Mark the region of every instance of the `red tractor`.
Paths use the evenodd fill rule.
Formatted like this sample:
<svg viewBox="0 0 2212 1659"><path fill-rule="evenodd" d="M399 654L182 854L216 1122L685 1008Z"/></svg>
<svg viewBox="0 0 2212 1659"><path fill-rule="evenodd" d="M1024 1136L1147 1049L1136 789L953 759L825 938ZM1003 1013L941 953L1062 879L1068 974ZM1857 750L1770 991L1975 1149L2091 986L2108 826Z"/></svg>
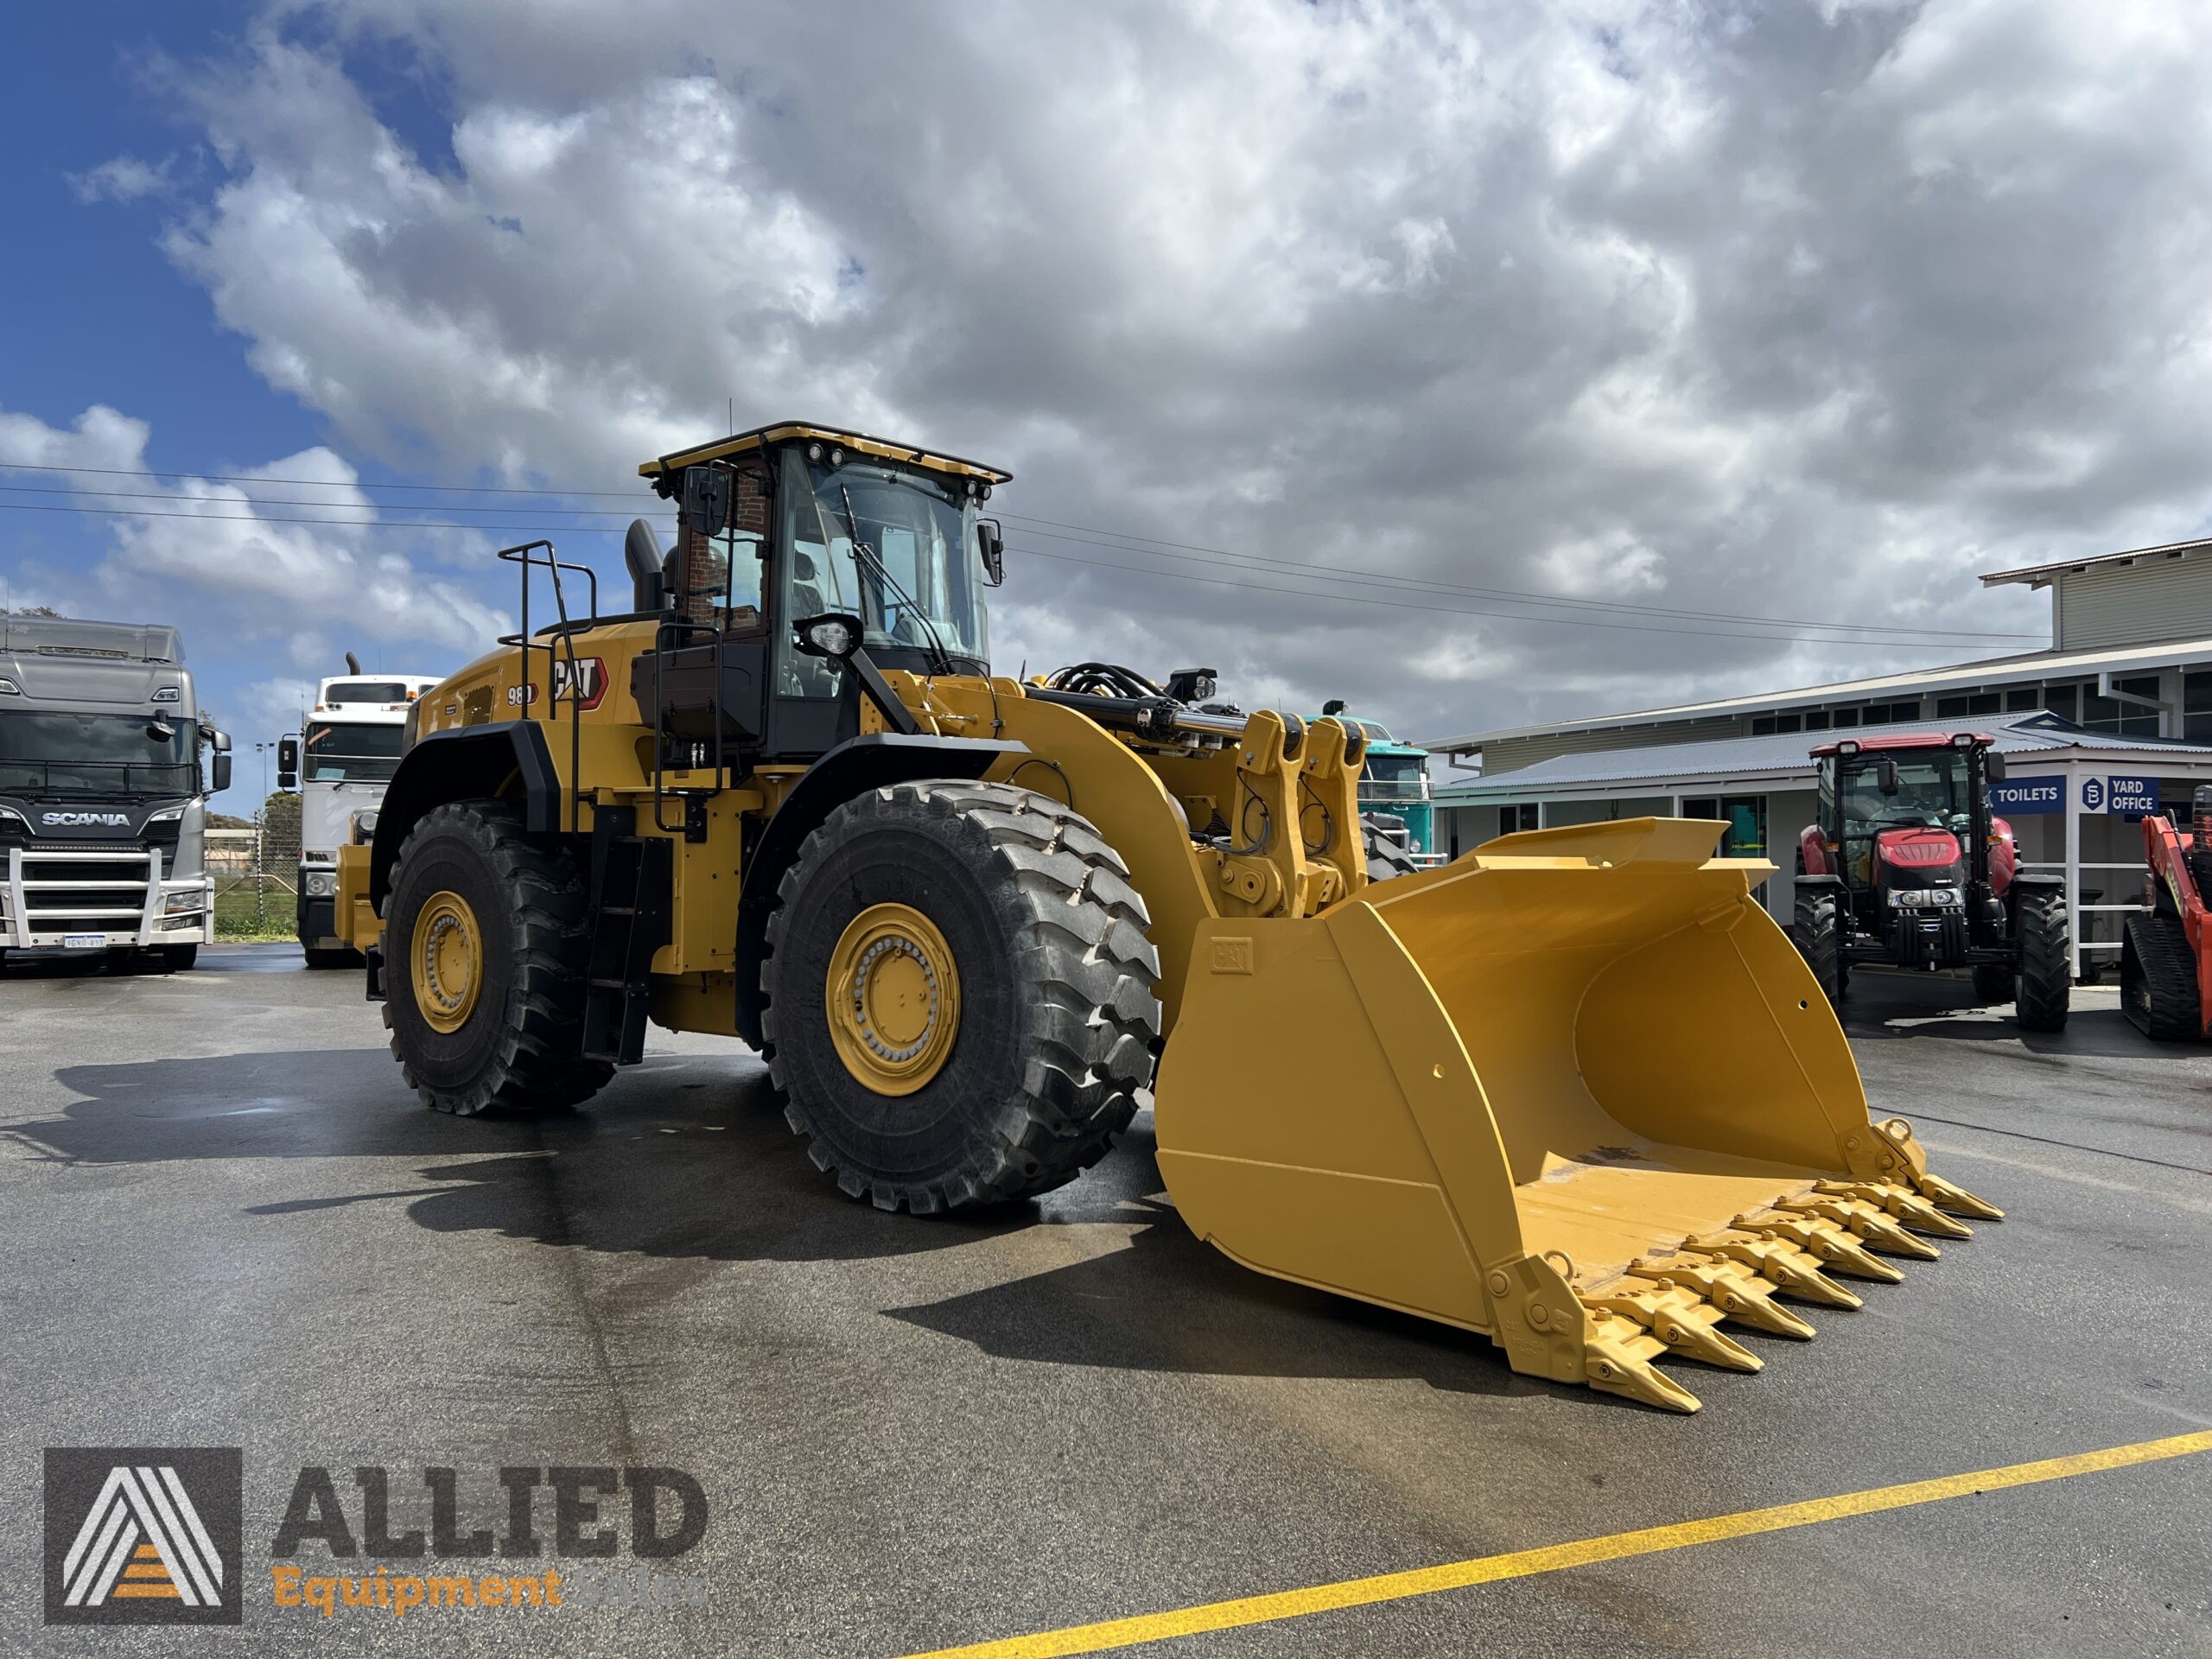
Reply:
<svg viewBox="0 0 2212 1659"><path fill-rule="evenodd" d="M1841 1007L1853 962L1927 969L1971 968L1977 994L1992 1002L2012 1000L2023 1029L2051 1033L2063 1028L2069 1012L2071 962L2063 882L2056 877L2021 871L2011 825L1990 815L1987 786L2004 781L2004 763L1986 734L1964 733L1836 740L1812 749L1819 767L1819 821L1801 834L1797 862L1796 930L1799 944L1832 1004Z"/></svg>
<svg viewBox="0 0 2212 1659"><path fill-rule="evenodd" d="M2212 887L2212 786L2199 786L2193 794L2190 832L2179 831L2171 819L2153 815L2142 820L2149 868L2145 910L2127 918L2124 931L2120 981L2122 1007L2131 1021L2156 1040L2191 1040L2202 1038L2212 1025L2212 914L2204 898Z"/></svg>

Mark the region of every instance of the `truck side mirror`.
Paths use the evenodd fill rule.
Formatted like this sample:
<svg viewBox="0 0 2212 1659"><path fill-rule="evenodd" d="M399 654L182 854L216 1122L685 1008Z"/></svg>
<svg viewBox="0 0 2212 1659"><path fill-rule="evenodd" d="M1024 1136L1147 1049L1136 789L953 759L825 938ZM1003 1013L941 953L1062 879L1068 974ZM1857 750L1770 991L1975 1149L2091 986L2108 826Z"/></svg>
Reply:
<svg viewBox="0 0 2212 1659"><path fill-rule="evenodd" d="M1986 753L1985 759L1985 773L1987 783L1993 785L2002 785L2005 780L2006 772L2005 757L2000 753L1992 751Z"/></svg>
<svg viewBox="0 0 2212 1659"><path fill-rule="evenodd" d="M1001 526L995 520L981 519L976 527L982 559L987 575L987 585L995 588L1003 584L1004 577L1004 549Z"/></svg>
<svg viewBox="0 0 2212 1659"><path fill-rule="evenodd" d="M211 793L220 793L231 786L232 772L232 757L226 748L218 748L213 755Z"/></svg>
<svg viewBox="0 0 2212 1659"><path fill-rule="evenodd" d="M1877 761L1877 778L1878 791L1885 797L1895 797L1900 791L1899 773L1896 762L1888 757L1879 757Z"/></svg>
<svg viewBox="0 0 2212 1659"><path fill-rule="evenodd" d="M278 745L278 788L283 791L296 790L299 785L300 752L299 741L296 736L287 736L280 739Z"/></svg>

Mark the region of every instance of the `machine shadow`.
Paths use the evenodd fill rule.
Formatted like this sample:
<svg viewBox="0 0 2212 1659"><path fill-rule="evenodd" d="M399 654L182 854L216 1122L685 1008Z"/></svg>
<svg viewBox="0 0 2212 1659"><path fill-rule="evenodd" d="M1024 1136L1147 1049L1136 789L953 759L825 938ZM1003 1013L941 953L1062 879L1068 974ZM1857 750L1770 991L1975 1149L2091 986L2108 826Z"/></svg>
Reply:
<svg viewBox="0 0 2212 1659"><path fill-rule="evenodd" d="M1114 1370L1209 1376L1358 1380L1410 1379L1452 1393L1519 1395L1548 1392L1549 1385L1516 1376L1486 1338L1261 1274L1234 1262L1187 1230L1163 1193L1148 1118L1141 1117L1109 1160L1068 1192L1100 1182L1100 1191L1078 1198L1081 1212L1059 1214L1057 1194L1047 1199L1046 1223L1092 1219L1137 1224L1125 1248L940 1301L884 1310L888 1316L966 1343L995 1358Z"/></svg>
<svg viewBox="0 0 2212 1659"><path fill-rule="evenodd" d="M494 1231L506 1237L605 1252L710 1261L855 1261L946 1249L1036 1224L1035 1205L964 1217L889 1217L848 1198L814 1167L786 1125L763 1065L750 1057L658 1056L622 1073L585 1108L536 1119L452 1117L427 1109L401 1084L396 1065L381 1050L281 1052L62 1068L55 1078L83 1096L54 1117L16 1122L3 1133L29 1156L91 1165L217 1160L316 1160L372 1157L412 1160L411 1179L365 1180L353 1188L326 1173L304 1173L297 1195L249 1207L247 1214L309 1224L321 1211L405 1198L410 1223L440 1232Z"/></svg>

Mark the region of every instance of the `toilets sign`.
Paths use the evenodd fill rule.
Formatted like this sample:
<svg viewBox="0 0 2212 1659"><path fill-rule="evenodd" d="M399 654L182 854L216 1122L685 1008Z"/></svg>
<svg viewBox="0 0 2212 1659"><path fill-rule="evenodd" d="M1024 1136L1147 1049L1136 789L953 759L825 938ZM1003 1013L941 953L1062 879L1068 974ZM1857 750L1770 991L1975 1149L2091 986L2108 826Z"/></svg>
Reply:
<svg viewBox="0 0 2212 1659"><path fill-rule="evenodd" d="M2082 779L2080 801L2083 810L2094 813L2101 812L2133 819L2157 813L2159 809L2159 781L2154 777L2132 776L2089 777Z"/></svg>

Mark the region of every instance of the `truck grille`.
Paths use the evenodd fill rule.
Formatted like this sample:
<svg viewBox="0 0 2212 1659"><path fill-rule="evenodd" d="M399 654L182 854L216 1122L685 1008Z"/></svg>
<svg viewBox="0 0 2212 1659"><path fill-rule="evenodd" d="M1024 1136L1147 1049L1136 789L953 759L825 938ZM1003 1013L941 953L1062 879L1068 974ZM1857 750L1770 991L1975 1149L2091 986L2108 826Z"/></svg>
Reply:
<svg viewBox="0 0 2212 1659"><path fill-rule="evenodd" d="M147 906L154 861L147 851L115 848L111 843L105 847L48 847L20 852L20 894L29 931L41 934L70 931L137 933Z"/></svg>

